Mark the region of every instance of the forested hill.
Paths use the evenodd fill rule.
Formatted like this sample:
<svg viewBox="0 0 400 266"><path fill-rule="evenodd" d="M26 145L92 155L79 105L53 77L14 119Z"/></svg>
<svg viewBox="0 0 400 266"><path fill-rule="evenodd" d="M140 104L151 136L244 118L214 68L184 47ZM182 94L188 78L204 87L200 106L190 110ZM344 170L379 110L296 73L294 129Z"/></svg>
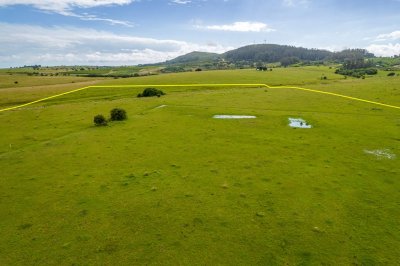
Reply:
<svg viewBox="0 0 400 266"><path fill-rule="evenodd" d="M303 61L322 61L332 56L334 54L331 52L326 50L312 49L283 45L269 44L256 44L246 46L233 50L227 52L223 55L226 60L233 61L262 62L270 63L274 62L278 62L285 58L296 58Z"/></svg>
<svg viewBox="0 0 400 266"><path fill-rule="evenodd" d="M182 67L187 66L199 66L207 68L213 68L218 69L233 65L237 67L248 66L255 64L280 63L281 67L299 63L317 63L326 62L343 63L347 60L360 60L374 57L375 56L363 49L348 49L338 52L332 52L327 50L296 47L287 45L267 44L255 44L246 46L220 54L201 52L193 52L159 64L159 65L176 66Z"/></svg>
<svg viewBox="0 0 400 266"><path fill-rule="evenodd" d="M218 59L222 56L220 55L215 53L199 52L195 51L178 57L168 61L165 62L168 64L175 64L194 63L199 63L209 61L213 61Z"/></svg>

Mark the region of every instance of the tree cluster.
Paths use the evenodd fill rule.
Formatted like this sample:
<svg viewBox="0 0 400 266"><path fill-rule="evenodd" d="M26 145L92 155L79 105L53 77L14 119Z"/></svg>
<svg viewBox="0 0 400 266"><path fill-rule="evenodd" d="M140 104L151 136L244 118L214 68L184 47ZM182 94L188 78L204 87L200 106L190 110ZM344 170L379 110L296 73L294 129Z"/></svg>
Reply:
<svg viewBox="0 0 400 266"><path fill-rule="evenodd" d="M235 50L229 51L224 54L224 59L235 62L257 62L259 61L267 63L280 62L283 60L287 63L287 58L298 58L299 60L310 61L316 61L328 59L333 53L325 50L313 49L283 45L269 44L257 44L255 45L251 45L239 48Z"/></svg>
<svg viewBox="0 0 400 266"><path fill-rule="evenodd" d="M166 94L162 91L155 88L145 88L143 92L138 94L137 96L138 98L145 97L153 97L155 96L159 97Z"/></svg>
<svg viewBox="0 0 400 266"><path fill-rule="evenodd" d="M351 77L362 78L366 76L364 75L374 75L378 73L378 70L373 68L369 68L353 69L347 69L342 67L342 68L336 70L335 73L347 76L353 76Z"/></svg>

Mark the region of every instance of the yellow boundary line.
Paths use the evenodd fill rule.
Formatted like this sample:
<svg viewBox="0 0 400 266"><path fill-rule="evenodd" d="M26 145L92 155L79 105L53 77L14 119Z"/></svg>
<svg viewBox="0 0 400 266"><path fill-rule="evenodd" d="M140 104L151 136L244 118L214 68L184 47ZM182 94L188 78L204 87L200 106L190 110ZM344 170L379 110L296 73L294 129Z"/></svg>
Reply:
<svg viewBox="0 0 400 266"><path fill-rule="evenodd" d="M373 101L363 99L330 92L323 91L292 86L270 86L266 84L188 84L166 85L162 85L158 84L150 85L144 84L146 85L104 85L100 86L100 85L89 86L69 91L63 93L40 99L20 105L6 108L0 110L2 112L11 110L23 107L65 95L91 88L124 88L153 87L263 87L271 89L293 89L322 94L334 96L348 99L377 105L391 108L400 109L400 106L391 105Z"/></svg>

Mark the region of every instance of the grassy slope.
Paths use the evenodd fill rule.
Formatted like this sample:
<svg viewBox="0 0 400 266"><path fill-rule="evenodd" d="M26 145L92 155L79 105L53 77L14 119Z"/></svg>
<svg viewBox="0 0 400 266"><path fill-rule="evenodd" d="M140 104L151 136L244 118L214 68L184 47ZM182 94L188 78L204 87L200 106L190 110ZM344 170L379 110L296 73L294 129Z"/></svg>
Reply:
<svg viewBox="0 0 400 266"><path fill-rule="evenodd" d="M323 264L396 264L399 256L400 234L398 229L400 190L398 160L379 159L363 151L388 148L400 157L399 134L400 116L398 111L346 100L298 91L251 88L196 89L167 88L168 95L161 98L139 99L132 97L140 90L112 89L95 89L53 100L44 107L0 113L0 165L1 169L0 234L1 265L52 264L70 265L113 264L125 265L140 264L172 264L296 265ZM305 84L309 87L398 103L400 99L395 89L400 79L376 78L363 80L327 81L328 85L319 85L319 78L323 69L275 69L271 74L252 71L187 73L112 81L120 83L204 82L208 83L239 82L278 84ZM126 108L130 119L101 129L91 126L92 117L98 113L106 113L115 106ZM287 117L303 117L315 127L310 130L291 129L287 125ZM253 114L259 117L255 120L212 120L213 114ZM165 103L165 108L153 109Z"/></svg>
<svg viewBox="0 0 400 266"><path fill-rule="evenodd" d="M49 85L64 84L91 81L94 79L87 77L63 76L43 76L45 77L37 76L28 76L24 74L23 75L19 74L15 74L11 75L2 73L0 71L0 91L5 88L14 88L23 87L38 86ZM17 80L17 84L13 83Z"/></svg>
<svg viewBox="0 0 400 266"><path fill-rule="evenodd" d="M164 75L150 76L135 78L117 79L119 80L112 79L104 80L103 84L121 85L132 84L180 84L203 83L266 83L271 85L294 84L300 85L321 83L320 77L325 74L334 71L327 68L310 67L302 69L297 68L281 69L276 69L272 72L257 72L253 70L238 70L216 71L192 72ZM13 87L5 88L0 90L0 106L3 107L11 106L35 100L70 90L98 83L98 79L92 84L76 83L54 86L37 86L35 90L25 87L17 90ZM131 91L127 89L97 89L91 89L95 92L83 92L90 96L102 98L103 97L114 97L131 95ZM61 84L64 78L48 77L43 77L43 85L50 85L49 81L54 82L58 79ZM34 85L40 85L40 77L29 77L25 76L27 82L31 82ZM69 99L82 100L83 94L70 96ZM333 81L343 78L339 75L331 74L330 77ZM182 88L174 88L167 91L178 91L182 90ZM74 83L83 78L74 77ZM63 97L61 101L66 100Z"/></svg>

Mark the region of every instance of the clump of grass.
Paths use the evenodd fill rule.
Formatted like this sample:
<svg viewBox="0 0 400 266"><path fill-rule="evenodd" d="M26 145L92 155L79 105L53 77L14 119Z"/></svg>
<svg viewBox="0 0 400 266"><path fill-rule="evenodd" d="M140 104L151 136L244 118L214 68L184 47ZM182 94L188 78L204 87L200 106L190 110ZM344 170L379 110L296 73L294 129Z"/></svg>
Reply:
<svg viewBox="0 0 400 266"><path fill-rule="evenodd" d="M316 226L312 228L312 232L313 231L317 233L322 233L323 231L318 227Z"/></svg>
<svg viewBox="0 0 400 266"><path fill-rule="evenodd" d="M258 212L255 214L259 217L264 217L265 215L265 213L263 212Z"/></svg>
<svg viewBox="0 0 400 266"><path fill-rule="evenodd" d="M78 214L78 216L83 217L87 216L88 214L88 210L84 209L85 210L81 210Z"/></svg>
<svg viewBox="0 0 400 266"><path fill-rule="evenodd" d="M129 179L134 178L135 178L135 175L131 173L131 174L126 175L126 178L131 178Z"/></svg>
<svg viewBox="0 0 400 266"><path fill-rule="evenodd" d="M193 223L196 227L196 225L202 225L203 224L203 220L201 218L196 217L193 219Z"/></svg>
<svg viewBox="0 0 400 266"><path fill-rule="evenodd" d="M102 253L111 254L116 252L117 250L118 252L118 247L117 243L113 242L112 242L105 244L105 246L101 248L98 249L97 252Z"/></svg>
<svg viewBox="0 0 400 266"><path fill-rule="evenodd" d="M22 224L18 226L18 229L22 230L27 229L28 229L34 225L30 223L24 223L26 224Z"/></svg>

